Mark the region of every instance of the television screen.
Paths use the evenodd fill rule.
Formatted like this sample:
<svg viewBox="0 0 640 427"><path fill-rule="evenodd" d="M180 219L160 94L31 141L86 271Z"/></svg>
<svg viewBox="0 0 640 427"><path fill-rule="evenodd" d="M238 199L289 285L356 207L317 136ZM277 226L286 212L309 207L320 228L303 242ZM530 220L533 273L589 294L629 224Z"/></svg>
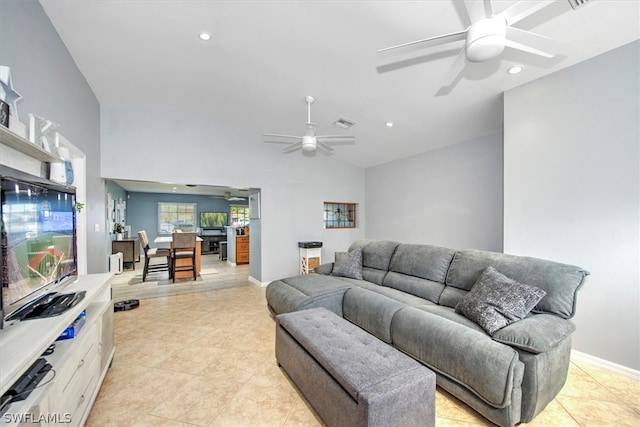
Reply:
<svg viewBox="0 0 640 427"><path fill-rule="evenodd" d="M211 228L219 228L224 227L228 225L228 212L200 212L200 219L199 226L204 229Z"/></svg>
<svg viewBox="0 0 640 427"><path fill-rule="evenodd" d="M3 317L6 317L37 297L63 282L63 279L77 275L75 196L75 188L54 185L48 185L42 179L35 177L33 181L3 176L0 181L1 203L1 237L2 285L1 292Z"/></svg>

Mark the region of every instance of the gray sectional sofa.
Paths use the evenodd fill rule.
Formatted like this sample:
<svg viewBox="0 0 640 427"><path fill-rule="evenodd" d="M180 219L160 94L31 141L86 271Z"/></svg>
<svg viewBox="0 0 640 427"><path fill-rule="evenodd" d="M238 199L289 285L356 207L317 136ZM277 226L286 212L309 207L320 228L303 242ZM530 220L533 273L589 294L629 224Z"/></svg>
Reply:
<svg viewBox="0 0 640 427"><path fill-rule="evenodd" d="M576 328L569 319L575 314L577 293L589 273L578 267L535 258L476 250L458 250L428 245L402 244L397 242L361 240L353 243L347 253L336 254L336 262L317 267L314 274L285 278L271 282L266 289L268 308L274 315L317 307L327 308L427 366L436 373L438 385L467 404L493 423L508 426L532 420L557 394L565 383L569 366L572 333Z"/></svg>

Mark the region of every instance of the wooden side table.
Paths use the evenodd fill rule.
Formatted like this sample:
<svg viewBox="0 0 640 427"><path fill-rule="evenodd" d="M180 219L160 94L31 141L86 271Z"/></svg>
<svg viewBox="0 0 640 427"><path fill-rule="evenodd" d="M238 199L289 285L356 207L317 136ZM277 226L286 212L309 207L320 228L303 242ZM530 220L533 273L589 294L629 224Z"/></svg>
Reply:
<svg viewBox="0 0 640 427"><path fill-rule="evenodd" d="M125 265L128 263L132 265L133 270L135 270L135 263L140 261L140 246L138 238L133 238L129 239L116 240L112 241L112 253L122 252L123 256L123 264Z"/></svg>

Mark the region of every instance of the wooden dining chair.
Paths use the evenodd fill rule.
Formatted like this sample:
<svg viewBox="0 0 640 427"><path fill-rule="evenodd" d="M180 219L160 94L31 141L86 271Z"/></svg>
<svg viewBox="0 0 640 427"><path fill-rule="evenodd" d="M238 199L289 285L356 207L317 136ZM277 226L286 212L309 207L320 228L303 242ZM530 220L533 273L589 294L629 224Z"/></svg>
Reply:
<svg viewBox="0 0 640 427"><path fill-rule="evenodd" d="M149 240L145 230L137 231L140 243L144 251L145 262L142 280L144 282L148 274L152 272L168 271L171 278L170 266L171 252L169 248L150 248L149 244ZM151 259L154 258L164 259L164 262L159 262L151 263Z"/></svg>
<svg viewBox="0 0 640 427"><path fill-rule="evenodd" d="M191 271L193 272L193 280L197 280L196 261L196 239L197 233L193 232L173 232L172 237L171 262L171 275L174 283L175 282L176 272ZM189 260L187 261L177 262L181 260Z"/></svg>

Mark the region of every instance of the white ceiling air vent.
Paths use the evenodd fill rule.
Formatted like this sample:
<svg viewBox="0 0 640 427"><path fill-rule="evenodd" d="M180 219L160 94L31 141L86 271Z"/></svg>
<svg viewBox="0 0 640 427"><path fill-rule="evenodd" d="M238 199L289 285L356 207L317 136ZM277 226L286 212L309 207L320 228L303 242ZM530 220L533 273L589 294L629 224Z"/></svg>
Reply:
<svg viewBox="0 0 640 427"><path fill-rule="evenodd" d="M592 0L568 0L569 3L574 10L585 5L591 1Z"/></svg>
<svg viewBox="0 0 640 427"><path fill-rule="evenodd" d="M343 117L342 117L338 119L332 124L345 129L349 129L351 127L356 124L356 122L350 119Z"/></svg>

